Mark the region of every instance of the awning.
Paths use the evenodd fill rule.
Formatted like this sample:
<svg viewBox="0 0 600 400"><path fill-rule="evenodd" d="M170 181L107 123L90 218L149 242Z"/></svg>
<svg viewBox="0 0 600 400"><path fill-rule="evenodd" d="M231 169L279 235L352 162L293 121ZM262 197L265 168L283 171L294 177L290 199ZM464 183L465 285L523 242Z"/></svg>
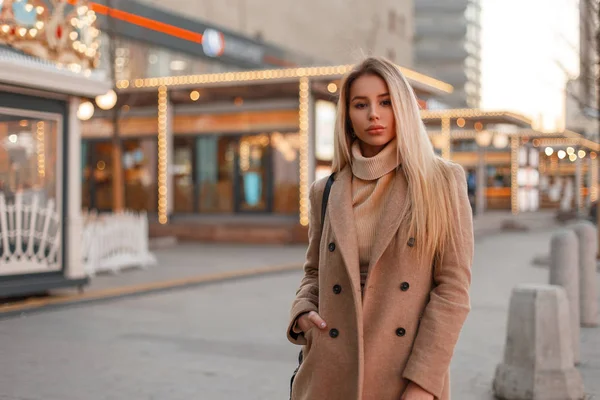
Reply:
<svg viewBox="0 0 600 400"><path fill-rule="evenodd" d="M4 83L23 87L46 90L53 92L90 98L104 94L111 89L111 85L104 73L99 71L85 72L76 72L51 62L27 55L21 52L4 46L0 46L0 83Z"/></svg>

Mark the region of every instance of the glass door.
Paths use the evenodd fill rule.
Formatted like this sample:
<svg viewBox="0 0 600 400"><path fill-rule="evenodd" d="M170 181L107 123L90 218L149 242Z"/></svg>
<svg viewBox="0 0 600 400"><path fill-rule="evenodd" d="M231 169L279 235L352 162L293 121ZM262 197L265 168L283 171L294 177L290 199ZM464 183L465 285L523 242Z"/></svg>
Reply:
<svg viewBox="0 0 600 400"><path fill-rule="evenodd" d="M238 142L236 137L201 136L196 138L196 196L197 200L196 204L198 212L208 214L212 213L227 214L234 212L234 182L236 153Z"/></svg>
<svg viewBox="0 0 600 400"><path fill-rule="evenodd" d="M83 155L82 162L83 167L82 174L82 207L89 209L95 209L99 211L108 211L112 210L113 202L113 176L114 172L112 166L112 142L108 141L84 141L82 148Z"/></svg>
<svg viewBox="0 0 600 400"><path fill-rule="evenodd" d="M272 196L270 195L272 191L270 179L271 173L270 158L270 139L268 134L261 134L260 135L244 136L240 138L239 143L237 170L237 186L236 207L237 211L242 213L249 212L267 212L271 210Z"/></svg>
<svg viewBox="0 0 600 400"><path fill-rule="evenodd" d="M175 137L174 144L173 178L174 194L174 213L190 213L194 212L194 183L195 181L193 172L194 156L194 138L190 137Z"/></svg>
<svg viewBox="0 0 600 400"><path fill-rule="evenodd" d="M62 120L61 115L0 107L0 218L2 222L0 229L0 279L6 276L36 273L59 272L63 267L62 257L63 229L62 177L64 155L62 151Z"/></svg>
<svg viewBox="0 0 600 400"><path fill-rule="evenodd" d="M157 179L158 172L157 167L157 140L154 138L144 138L142 139L128 139L123 141L122 165L124 174L125 196L125 208L129 210L144 210L151 213L157 212L158 201L157 190L158 192Z"/></svg>

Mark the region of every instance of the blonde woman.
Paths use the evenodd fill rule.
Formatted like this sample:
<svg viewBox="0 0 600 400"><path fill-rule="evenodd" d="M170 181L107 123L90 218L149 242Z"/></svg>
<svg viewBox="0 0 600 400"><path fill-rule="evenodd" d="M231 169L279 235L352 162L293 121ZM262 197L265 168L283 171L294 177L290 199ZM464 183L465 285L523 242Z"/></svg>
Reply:
<svg viewBox="0 0 600 400"><path fill-rule="evenodd" d="M435 154L420 117L417 101L408 81L393 64L382 58L368 58L349 73L340 89L335 136L334 175L323 224L321 220L322 202L327 179L314 182L310 191L311 215L309 229L309 242L304 269L305 273L292 306L287 338L294 344L302 345L302 362L292 381L291 400L450 400L449 366L458 337L470 308L469 291L473 250L472 215L468 197L465 173L460 166L440 158Z"/></svg>

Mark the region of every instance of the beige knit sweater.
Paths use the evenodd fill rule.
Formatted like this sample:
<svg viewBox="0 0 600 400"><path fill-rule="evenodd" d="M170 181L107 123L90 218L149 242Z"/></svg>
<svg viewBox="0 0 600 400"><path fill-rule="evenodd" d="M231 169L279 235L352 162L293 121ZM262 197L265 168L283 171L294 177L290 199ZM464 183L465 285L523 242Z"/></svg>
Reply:
<svg viewBox="0 0 600 400"><path fill-rule="evenodd" d="M385 212L384 205L389 194L389 189L394 178L396 168L401 164L397 152L397 143L395 138L379 153L373 157L367 158L362 155L358 140L352 144L352 170L353 174L352 185L353 210L359 248L359 255L361 282L361 290L362 292L367 278L375 234L378 224Z"/></svg>

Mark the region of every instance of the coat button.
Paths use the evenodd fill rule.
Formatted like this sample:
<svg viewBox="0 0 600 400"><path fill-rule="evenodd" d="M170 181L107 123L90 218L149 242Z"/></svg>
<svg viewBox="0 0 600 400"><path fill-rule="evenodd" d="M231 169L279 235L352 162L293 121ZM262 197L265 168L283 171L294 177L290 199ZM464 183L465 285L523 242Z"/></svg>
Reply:
<svg viewBox="0 0 600 400"><path fill-rule="evenodd" d="M403 328L398 328L396 331L396 335L400 337L401 337L405 336L406 332L407 331Z"/></svg>
<svg viewBox="0 0 600 400"><path fill-rule="evenodd" d="M412 237L408 239L407 245L410 247L414 247L415 243L415 239L416 238Z"/></svg>
<svg viewBox="0 0 600 400"><path fill-rule="evenodd" d="M329 251L331 252L335 251L336 246L335 243L333 243L333 242L329 244L328 247Z"/></svg>
<svg viewBox="0 0 600 400"><path fill-rule="evenodd" d="M402 284L401 282L400 288L402 291L406 291L408 290L410 286L408 282L403 282Z"/></svg>
<svg viewBox="0 0 600 400"><path fill-rule="evenodd" d="M337 338L339 336L339 332L336 328L330 330L329 334L331 338Z"/></svg>
<svg viewBox="0 0 600 400"><path fill-rule="evenodd" d="M340 294L342 290L342 287L341 286L336 284L336 285L333 286L333 290L334 294Z"/></svg>

